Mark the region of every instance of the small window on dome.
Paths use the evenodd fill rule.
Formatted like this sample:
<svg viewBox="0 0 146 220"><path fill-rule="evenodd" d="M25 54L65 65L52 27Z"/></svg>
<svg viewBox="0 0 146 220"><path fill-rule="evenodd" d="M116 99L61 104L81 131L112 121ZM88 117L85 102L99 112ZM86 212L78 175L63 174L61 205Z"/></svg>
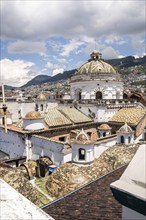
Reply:
<svg viewBox="0 0 146 220"><path fill-rule="evenodd" d="M36 104L36 106L35 110L38 111L38 104Z"/></svg>
<svg viewBox="0 0 146 220"><path fill-rule="evenodd" d="M40 110L43 111L43 104L40 105Z"/></svg>
<svg viewBox="0 0 146 220"><path fill-rule="evenodd" d="M85 149L81 148L79 150L79 160L85 160L85 157L86 153Z"/></svg>

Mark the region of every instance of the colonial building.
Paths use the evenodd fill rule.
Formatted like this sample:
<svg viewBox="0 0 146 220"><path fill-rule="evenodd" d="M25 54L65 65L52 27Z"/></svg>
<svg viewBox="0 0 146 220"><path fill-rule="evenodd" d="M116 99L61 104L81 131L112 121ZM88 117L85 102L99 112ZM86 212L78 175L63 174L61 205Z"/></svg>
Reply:
<svg viewBox="0 0 146 220"><path fill-rule="evenodd" d="M118 71L113 67L109 64L104 61L103 60L100 53L96 51L93 51L90 56L92 57L85 63L79 67L75 74L71 77L70 84L70 100L66 95L59 105L62 107L65 105L68 106L74 106L84 113L92 118L96 122L108 122L115 114L119 109L124 108L141 107L143 109L146 103L144 105L144 99L142 103L136 98L132 98L125 93L124 88L124 83Z"/></svg>
<svg viewBox="0 0 146 220"><path fill-rule="evenodd" d="M98 100L107 99L105 100L114 99L123 99L123 83L119 73L109 64L103 61L101 55L101 54L96 51L93 51L90 56L91 56L91 59L90 59L78 69L76 73L71 79L71 99L79 100L83 99L91 99Z"/></svg>

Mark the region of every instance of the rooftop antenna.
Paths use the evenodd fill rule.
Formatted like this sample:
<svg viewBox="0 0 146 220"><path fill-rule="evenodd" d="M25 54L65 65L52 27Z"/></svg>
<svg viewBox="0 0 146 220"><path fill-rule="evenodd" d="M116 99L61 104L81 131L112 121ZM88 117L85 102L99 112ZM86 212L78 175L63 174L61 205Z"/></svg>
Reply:
<svg viewBox="0 0 146 220"><path fill-rule="evenodd" d="M7 107L5 101L5 96L4 89L4 85L2 82L2 92L3 104L2 108L4 113L4 121L5 133L7 133L7 115L6 117L7 113Z"/></svg>

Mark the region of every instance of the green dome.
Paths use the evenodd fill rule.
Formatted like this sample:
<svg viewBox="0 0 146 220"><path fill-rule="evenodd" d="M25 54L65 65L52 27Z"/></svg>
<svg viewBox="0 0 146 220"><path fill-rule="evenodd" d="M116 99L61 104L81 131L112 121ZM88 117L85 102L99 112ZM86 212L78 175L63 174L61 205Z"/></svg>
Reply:
<svg viewBox="0 0 146 220"><path fill-rule="evenodd" d="M109 64L105 62L101 59L101 53L97 52L98 51L93 51L90 56L91 56L91 59L80 67L77 71L77 74L81 75L84 74L92 74L109 73L116 73L116 70Z"/></svg>

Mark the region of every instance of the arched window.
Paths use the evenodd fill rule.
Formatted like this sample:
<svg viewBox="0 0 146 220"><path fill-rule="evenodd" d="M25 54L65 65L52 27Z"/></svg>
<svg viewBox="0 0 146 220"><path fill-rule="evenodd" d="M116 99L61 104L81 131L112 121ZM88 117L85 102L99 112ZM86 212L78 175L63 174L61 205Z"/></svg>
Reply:
<svg viewBox="0 0 146 220"><path fill-rule="evenodd" d="M38 111L38 104L36 104L36 111Z"/></svg>
<svg viewBox="0 0 146 220"><path fill-rule="evenodd" d="M118 90L116 93L116 98L119 99L120 99L120 92Z"/></svg>
<svg viewBox="0 0 146 220"><path fill-rule="evenodd" d="M123 145L125 143L125 139L123 135L121 137L121 141L120 141Z"/></svg>
<svg viewBox="0 0 146 220"><path fill-rule="evenodd" d="M78 95L78 99L81 100L81 92L79 92Z"/></svg>
<svg viewBox="0 0 146 220"><path fill-rule="evenodd" d="M43 104L40 105L40 110L43 111Z"/></svg>
<svg viewBox="0 0 146 220"><path fill-rule="evenodd" d="M81 89L77 88L75 91L75 99L77 100L81 100L82 98L82 93Z"/></svg>
<svg viewBox="0 0 146 220"><path fill-rule="evenodd" d="M103 132L103 137L107 136L106 135L106 132Z"/></svg>
<svg viewBox="0 0 146 220"><path fill-rule="evenodd" d="M132 142L131 141L131 137L129 135L128 139L128 143Z"/></svg>
<svg viewBox="0 0 146 220"><path fill-rule="evenodd" d="M123 99L128 99L128 96L125 92L123 95Z"/></svg>
<svg viewBox="0 0 146 220"><path fill-rule="evenodd" d="M86 153L85 149L81 148L79 150L79 160L85 160L85 157Z"/></svg>
<svg viewBox="0 0 146 220"><path fill-rule="evenodd" d="M99 90L97 93L96 91L96 97L94 98L98 99L102 99L102 94Z"/></svg>

